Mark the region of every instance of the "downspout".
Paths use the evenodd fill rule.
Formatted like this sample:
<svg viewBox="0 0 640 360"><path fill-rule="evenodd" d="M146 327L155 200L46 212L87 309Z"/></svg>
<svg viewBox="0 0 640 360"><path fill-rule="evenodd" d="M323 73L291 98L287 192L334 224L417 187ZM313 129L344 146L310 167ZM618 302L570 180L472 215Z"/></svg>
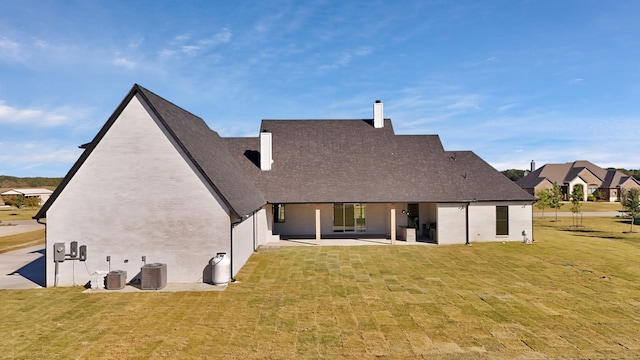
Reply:
<svg viewBox="0 0 640 360"><path fill-rule="evenodd" d="M230 258L231 278L231 282L235 282L236 280L233 275L233 235L235 226L241 223L242 219L234 221L230 223Z"/></svg>
<svg viewBox="0 0 640 360"><path fill-rule="evenodd" d="M469 232L469 208L470 202L468 202L466 203L465 212L466 230L466 245L469 246L470 246Z"/></svg>
<svg viewBox="0 0 640 360"><path fill-rule="evenodd" d="M465 212L466 232L466 243L464 243L468 246L471 246L469 231L470 233L469 222L469 208L470 204L477 201L478 200L474 199L472 200L468 200L465 207Z"/></svg>
<svg viewBox="0 0 640 360"><path fill-rule="evenodd" d="M58 282L59 270L59 263L57 262L55 263L54 276L54 287L57 287ZM41 221L41 218L35 218L34 216L34 218L38 224L41 224L45 226L45 255L46 253L46 248L47 228L47 223ZM47 270L48 264L47 266L47 261L44 261L45 265L45 279L44 283L46 288L46 278Z"/></svg>

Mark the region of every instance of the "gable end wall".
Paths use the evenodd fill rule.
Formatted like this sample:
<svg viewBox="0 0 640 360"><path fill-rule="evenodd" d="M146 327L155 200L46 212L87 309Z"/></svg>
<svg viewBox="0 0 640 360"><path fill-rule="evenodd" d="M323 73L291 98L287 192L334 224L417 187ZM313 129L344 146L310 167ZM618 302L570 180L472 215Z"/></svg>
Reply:
<svg viewBox="0 0 640 360"><path fill-rule="evenodd" d="M178 146L168 138L166 131L137 97L134 96L47 212L47 286L54 285L54 266L51 250L55 242L64 242L68 251L71 240L87 246L87 262L67 261L60 264L58 286L83 285L93 279L95 271L127 270L127 281L139 273L144 255L147 263L167 263L167 282L197 282L207 278L210 272L209 261L218 252L229 252L230 223L229 211L219 197L198 175ZM110 263L105 260L108 255L111 259Z"/></svg>

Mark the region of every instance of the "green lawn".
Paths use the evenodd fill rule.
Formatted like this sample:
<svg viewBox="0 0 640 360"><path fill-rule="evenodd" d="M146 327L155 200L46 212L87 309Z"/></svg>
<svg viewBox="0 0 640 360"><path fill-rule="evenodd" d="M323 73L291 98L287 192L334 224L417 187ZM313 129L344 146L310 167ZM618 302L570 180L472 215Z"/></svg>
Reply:
<svg viewBox="0 0 640 360"><path fill-rule="evenodd" d="M0 237L0 253L16 250L22 248L36 245L45 243L45 229L40 230L12 235Z"/></svg>
<svg viewBox="0 0 640 360"><path fill-rule="evenodd" d="M252 256L237 277L238 281L223 292L82 294L82 288L59 288L0 292L0 358L88 358L97 359L196 358L261 359L265 358L436 359L640 359L640 266L640 234L622 234L629 226L615 219L585 218L583 229L572 229L570 220L558 222L536 219L534 244L494 243L454 246L285 247L266 249Z"/></svg>
<svg viewBox="0 0 640 360"><path fill-rule="evenodd" d="M9 222L12 220L32 220L32 217L35 216L39 209L22 209L10 208L8 209L0 209L0 221L5 222Z"/></svg>
<svg viewBox="0 0 640 360"><path fill-rule="evenodd" d="M581 210L584 212L616 212L623 209L620 202L587 202L581 202ZM561 212L569 212L572 205L571 202L563 202L564 205L557 211ZM544 210L545 214L553 214L556 210L548 208ZM543 212L539 209L534 204L533 208L535 212Z"/></svg>

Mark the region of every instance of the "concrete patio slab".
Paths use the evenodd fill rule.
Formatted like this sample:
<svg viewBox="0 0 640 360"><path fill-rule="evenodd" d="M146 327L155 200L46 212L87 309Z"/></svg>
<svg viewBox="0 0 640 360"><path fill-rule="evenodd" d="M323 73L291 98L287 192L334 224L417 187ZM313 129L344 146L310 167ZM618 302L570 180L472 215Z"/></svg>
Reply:
<svg viewBox="0 0 640 360"><path fill-rule="evenodd" d="M39 245L0 254L0 289L31 289L44 287L45 281L45 274L44 245Z"/></svg>
<svg viewBox="0 0 640 360"><path fill-rule="evenodd" d="M358 246L381 245L391 245L391 240L386 238L346 238L342 239L334 238L327 239L325 238L321 239L319 245L315 238L289 238L287 239L282 239L278 241L266 243L266 247L289 246ZM406 245L422 246L429 245L435 245L437 244L419 240L416 242L409 242L402 240L396 240L395 245L405 246Z"/></svg>
<svg viewBox="0 0 640 360"><path fill-rule="evenodd" d="M156 290L143 290L137 287L130 285L125 286L123 289L113 290L109 290L102 288L93 289L88 289L82 292L84 293L92 294L117 293L142 293L165 292L180 292L187 291L185 292L204 291L224 291L228 285L214 285L206 283L168 283L164 288Z"/></svg>
<svg viewBox="0 0 640 360"><path fill-rule="evenodd" d="M35 220L18 220L6 221L7 220L0 222L0 236L6 236L43 229L46 227L42 224L38 224Z"/></svg>

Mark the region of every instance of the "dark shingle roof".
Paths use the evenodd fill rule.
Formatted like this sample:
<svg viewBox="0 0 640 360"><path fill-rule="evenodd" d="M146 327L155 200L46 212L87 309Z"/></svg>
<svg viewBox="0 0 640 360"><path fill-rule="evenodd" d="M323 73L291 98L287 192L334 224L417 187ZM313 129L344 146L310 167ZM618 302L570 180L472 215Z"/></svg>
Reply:
<svg viewBox="0 0 640 360"><path fill-rule="evenodd" d="M202 119L182 109L170 102L143 88L138 86L142 95L148 100L161 119L174 134L175 139L180 143L187 154L204 175L237 215L246 215L259 208L265 203L258 190L246 177L224 144L223 140L216 132L211 130Z"/></svg>
<svg viewBox="0 0 640 360"><path fill-rule="evenodd" d="M445 152L437 135L395 135L390 119L385 119L383 128L375 129L371 120L263 120L260 130L273 133L273 166L271 171L261 171L259 167L259 138L222 138L208 127L203 120L136 84L92 141L52 195L34 218L44 218L48 209L81 166L133 97L139 94L201 174L237 216L247 215L267 202L276 203L381 202L454 202L504 200L533 200L535 199L470 151Z"/></svg>
<svg viewBox="0 0 640 360"><path fill-rule="evenodd" d="M230 138L225 141L246 173L254 182L269 203L382 202L405 202L511 200L531 200L535 199L470 151L445 152L437 135L395 135L390 120L386 119L383 129L375 129L369 120L263 120L261 130L273 133L273 166L271 171L261 171L258 166L259 138Z"/></svg>
<svg viewBox="0 0 640 360"><path fill-rule="evenodd" d="M143 98L180 147L192 161L202 175L217 192L234 213L239 216L246 215L259 208L265 203L258 190L245 176L217 133L209 129L205 122L200 118L184 110L144 88L136 84L131 90L91 143L87 144L86 149L51 197L43 206L34 218L38 219L46 217L46 211L85 161L99 142L119 116L131 99L138 93Z"/></svg>

